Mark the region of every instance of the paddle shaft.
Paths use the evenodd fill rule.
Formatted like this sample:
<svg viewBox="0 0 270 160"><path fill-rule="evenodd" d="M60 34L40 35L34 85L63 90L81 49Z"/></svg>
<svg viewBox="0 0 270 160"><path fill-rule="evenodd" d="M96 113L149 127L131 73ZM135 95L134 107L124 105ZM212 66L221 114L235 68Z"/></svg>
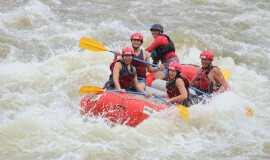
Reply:
<svg viewBox="0 0 270 160"><path fill-rule="evenodd" d="M209 96L210 96L210 95L206 93L195 88L191 86L190 87L191 89L196 90L196 91L206 95Z"/></svg>
<svg viewBox="0 0 270 160"><path fill-rule="evenodd" d="M151 65L155 67L160 67L158 65L147 62L136 58L133 58L133 60L139 61L143 63L145 63ZM111 50L108 52L114 53L116 52Z"/></svg>
<svg viewBox="0 0 270 160"><path fill-rule="evenodd" d="M157 95L155 95L156 97L165 102L166 100L161 97ZM174 106L172 103L168 102L169 105Z"/></svg>

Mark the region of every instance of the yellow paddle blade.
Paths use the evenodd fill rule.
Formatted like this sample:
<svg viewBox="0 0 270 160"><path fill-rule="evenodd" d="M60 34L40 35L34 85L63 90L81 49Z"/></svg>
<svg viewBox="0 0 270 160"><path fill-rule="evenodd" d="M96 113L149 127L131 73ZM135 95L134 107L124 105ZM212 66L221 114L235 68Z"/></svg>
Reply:
<svg viewBox="0 0 270 160"><path fill-rule="evenodd" d="M230 76L230 72L227 71L223 69L221 69L221 71L225 79L226 82Z"/></svg>
<svg viewBox="0 0 270 160"><path fill-rule="evenodd" d="M253 116L253 112L252 108L248 107L246 107L247 113L246 111L246 115L252 117Z"/></svg>
<svg viewBox="0 0 270 160"><path fill-rule="evenodd" d="M83 37L80 39L79 46L82 48L94 51L111 51L108 49L99 42L95 40L85 37Z"/></svg>
<svg viewBox="0 0 270 160"><path fill-rule="evenodd" d="M79 91L80 94L90 94L98 92L102 92L105 91L105 90L97 86L93 86L85 85L81 87Z"/></svg>
<svg viewBox="0 0 270 160"><path fill-rule="evenodd" d="M181 110L179 111L181 116L185 119L188 120L188 109L182 105L179 105L175 107Z"/></svg>

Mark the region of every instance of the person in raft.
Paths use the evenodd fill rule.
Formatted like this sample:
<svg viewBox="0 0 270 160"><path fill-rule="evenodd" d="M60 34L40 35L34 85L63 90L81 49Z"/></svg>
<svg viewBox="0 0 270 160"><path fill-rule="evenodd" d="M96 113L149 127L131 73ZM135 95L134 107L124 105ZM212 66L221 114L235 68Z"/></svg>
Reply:
<svg viewBox="0 0 270 160"><path fill-rule="evenodd" d="M115 89L123 91L121 92L124 93L125 93L126 89L128 91L135 91L143 93L145 93L144 89L139 84L137 78L136 70L134 66L131 63L134 56L134 52L133 48L129 47L125 47L122 51L122 60L118 60L114 65L112 69L112 74L111 74L109 79L105 84L103 88L106 89L110 90Z"/></svg>
<svg viewBox="0 0 270 160"><path fill-rule="evenodd" d="M202 67L197 72L190 82L190 85L208 94L217 93L221 93L225 91L227 87L224 76L223 75L219 68L217 66L213 66L212 63L214 57L212 52L208 50L205 50L201 52L200 56ZM198 95L202 95L201 93L197 92L196 94Z"/></svg>
<svg viewBox="0 0 270 160"><path fill-rule="evenodd" d="M164 66L162 65L159 66L159 68L155 67L151 66L153 65L145 64L145 63L134 60L133 59L132 64L136 69L137 73L137 78L139 83L142 87L144 89L146 85L146 73L147 71L151 73L164 70ZM140 48L143 43L143 36L141 33L135 32L137 33L133 33L130 38L133 49L135 54L134 57L135 58L151 63L150 60L150 53ZM120 52L119 51L115 51L114 59L112 64L110 65L113 66L116 61L117 63L117 60L121 60L123 58L120 56Z"/></svg>
<svg viewBox="0 0 270 160"><path fill-rule="evenodd" d="M181 67L180 63L176 62L171 62L168 66L168 70L169 77L168 75L169 80L166 84L167 94L164 94L158 95L163 98L168 98L166 101L158 105L165 107L169 107L170 105L168 104L169 102L176 105L182 105L186 107L190 107L193 103L189 92L189 82L187 78L181 73Z"/></svg>
<svg viewBox="0 0 270 160"><path fill-rule="evenodd" d="M144 50L151 53L151 55L154 64L158 64L160 60L165 67L166 68L170 63L171 62L175 61L180 63L180 62L175 52L175 49L174 44L171 39L167 35L163 34L163 26L160 24L153 24L150 29L152 33L153 38L155 38L154 42L148 47ZM168 77L168 69L165 69L162 71L158 71L160 72L155 73L155 79L164 79Z"/></svg>

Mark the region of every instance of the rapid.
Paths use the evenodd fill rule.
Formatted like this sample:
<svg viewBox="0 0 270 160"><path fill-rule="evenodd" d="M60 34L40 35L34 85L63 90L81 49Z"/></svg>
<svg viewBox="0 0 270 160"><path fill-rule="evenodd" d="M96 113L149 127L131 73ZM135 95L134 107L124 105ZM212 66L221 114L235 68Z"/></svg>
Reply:
<svg viewBox="0 0 270 160"><path fill-rule="evenodd" d="M140 0L136 1L116 0L22 0L5 0L0 2L0 155L1 159L19 159L23 160L36 159L126 159L228 159L232 160L245 159L259 160L264 159L270 159L270 97L269 93L270 87L270 1L266 0ZM215 96L212 102L206 105L198 104L189 108L189 121L184 121L175 110L169 110L165 112L155 114L135 128L122 125L114 125L101 118L90 117L81 115L79 103L82 97L78 92L82 85L93 85L102 87L109 77L110 73L109 66L113 59L113 54L109 52L95 52L79 48L79 39L84 36L98 41L111 50L119 50L130 45L130 35L135 32L141 32L144 36L144 48L148 47L154 40L149 29L153 23L161 23L164 27L164 33L170 36L176 47L176 52L182 64L191 64L200 65L199 53L206 49L213 51L215 57L213 64L232 73L228 80L232 91ZM251 107L254 112L253 118L246 116L245 106Z"/></svg>

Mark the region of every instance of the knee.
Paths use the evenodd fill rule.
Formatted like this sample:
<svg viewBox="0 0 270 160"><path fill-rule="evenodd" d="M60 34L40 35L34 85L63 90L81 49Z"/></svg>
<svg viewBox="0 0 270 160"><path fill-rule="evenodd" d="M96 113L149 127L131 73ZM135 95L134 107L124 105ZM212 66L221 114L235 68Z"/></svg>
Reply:
<svg viewBox="0 0 270 160"><path fill-rule="evenodd" d="M156 73L155 74L155 79L164 79L165 77L165 76L162 72L158 72Z"/></svg>

